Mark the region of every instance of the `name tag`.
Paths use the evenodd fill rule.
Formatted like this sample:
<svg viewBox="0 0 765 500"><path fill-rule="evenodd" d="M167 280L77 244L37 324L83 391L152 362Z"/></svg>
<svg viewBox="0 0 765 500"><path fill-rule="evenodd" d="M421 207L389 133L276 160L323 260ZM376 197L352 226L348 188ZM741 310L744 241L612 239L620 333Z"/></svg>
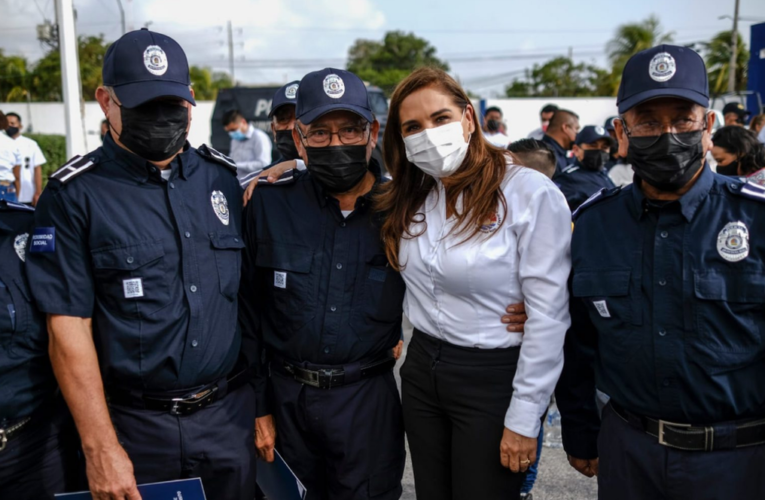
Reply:
<svg viewBox="0 0 765 500"><path fill-rule="evenodd" d="M125 298L136 298L143 297L144 293L142 283L142 278L135 278L123 280L123 287Z"/></svg>
<svg viewBox="0 0 765 500"><path fill-rule="evenodd" d="M55 251L55 227L39 227L34 229L31 240L31 243L29 251L33 253L40 253L47 252L51 253Z"/></svg>
<svg viewBox="0 0 765 500"><path fill-rule="evenodd" d="M286 289L287 279L287 272L275 271L274 276L274 286L278 288Z"/></svg>
<svg viewBox="0 0 765 500"><path fill-rule="evenodd" d="M604 318L610 318L611 316L605 300L598 301L593 301L593 304L600 316Z"/></svg>

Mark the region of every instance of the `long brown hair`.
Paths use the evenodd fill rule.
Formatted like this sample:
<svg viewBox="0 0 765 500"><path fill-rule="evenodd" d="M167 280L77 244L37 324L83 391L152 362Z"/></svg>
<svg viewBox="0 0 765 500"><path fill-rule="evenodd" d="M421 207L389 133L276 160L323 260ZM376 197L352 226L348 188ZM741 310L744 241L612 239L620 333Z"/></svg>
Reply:
<svg viewBox="0 0 765 500"><path fill-rule="evenodd" d="M384 184L375 199L375 207L385 215L381 231L387 257L391 265L398 271L404 266L397 260L401 238L416 238L423 233L412 234L409 229L412 223L424 221L424 214L418 213L429 193L436 185L435 179L424 173L407 159L401 130L400 109L402 101L412 93L426 87L434 87L451 97L455 105L464 110L471 100L457 82L445 72L434 68L425 67L416 70L398 85L392 95L386 128L383 140L383 153L385 164L392 177L392 181ZM473 118L475 129L471 137L467 154L462 164L445 185L447 210L456 215L457 221L451 233L465 236L464 242L479 235L482 225L495 214L500 206L506 216L507 204L500 187L507 171L507 161L513 158L508 151L498 149L487 142L482 135L478 114L474 109ZM462 210L457 212L457 200L462 193Z"/></svg>

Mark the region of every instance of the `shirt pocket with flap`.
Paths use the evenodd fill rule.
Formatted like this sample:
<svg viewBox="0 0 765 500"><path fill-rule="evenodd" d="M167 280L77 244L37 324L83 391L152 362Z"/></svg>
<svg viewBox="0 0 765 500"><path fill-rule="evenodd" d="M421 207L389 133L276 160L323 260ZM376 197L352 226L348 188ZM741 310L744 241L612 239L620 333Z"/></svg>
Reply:
<svg viewBox="0 0 765 500"><path fill-rule="evenodd" d="M389 266L387 257L383 252L367 258L362 267L361 283L357 286L354 296L353 311L351 321L355 331L362 341L369 335L373 335L375 331L371 326L382 323L387 324L400 322L403 311L403 300L405 292L405 284L399 273Z"/></svg>
<svg viewBox="0 0 765 500"><path fill-rule="evenodd" d="M691 357L702 364L709 372L716 373L738 369L755 362L760 362L765 354L762 329L765 325L765 275L760 271L736 271L707 270L694 272L694 324L690 337L685 346L692 351Z"/></svg>
<svg viewBox="0 0 765 500"><path fill-rule="evenodd" d="M236 299L239 287L241 271L241 251L245 246L240 235L233 234L210 233L211 246L214 250L216 265L219 277L220 289L221 294L232 301Z"/></svg>
<svg viewBox="0 0 765 500"><path fill-rule="evenodd" d="M103 303L106 309L123 316L136 317L153 314L167 306L170 302L169 284L167 280L167 268L165 260L165 252L161 241L148 241L137 244L94 250L92 256L97 295L97 301Z"/></svg>
<svg viewBox="0 0 765 500"><path fill-rule="evenodd" d="M313 252L309 247L301 245L291 245L269 242L258 242L255 263L261 277L264 281L261 288L265 293L265 297L254 297L249 300L264 300L267 308L266 315L272 314L279 327L291 333L299 330L314 317L316 308L315 303L317 299L314 287L314 277L311 272L313 261Z"/></svg>

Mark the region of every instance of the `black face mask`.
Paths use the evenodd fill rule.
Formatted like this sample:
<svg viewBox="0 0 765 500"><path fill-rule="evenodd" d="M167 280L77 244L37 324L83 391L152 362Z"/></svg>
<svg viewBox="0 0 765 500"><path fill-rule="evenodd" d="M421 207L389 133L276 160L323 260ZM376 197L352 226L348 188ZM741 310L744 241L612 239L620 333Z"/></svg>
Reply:
<svg viewBox="0 0 765 500"><path fill-rule="evenodd" d="M275 141L276 147L284 160L294 160L299 158L299 154L293 140L292 130L280 130L275 132Z"/></svg>
<svg viewBox="0 0 765 500"><path fill-rule="evenodd" d="M125 108L120 106L122 118L122 132L118 137L121 143L141 158L151 161L164 161L176 154L183 146L186 140L188 124L188 111L185 106L163 101L151 101L134 108Z"/></svg>
<svg viewBox="0 0 765 500"><path fill-rule="evenodd" d="M725 166L717 166L717 173L721 175L730 176L738 176L738 161L734 161L729 164Z"/></svg>
<svg viewBox="0 0 765 500"><path fill-rule="evenodd" d="M579 161L583 168L594 171L601 171L610 158L608 152L600 150L584 150L584 155L583 159Z"/></svg>
<svg viewBox="0 0 765 500"><path fill-rule="evenodd" d="M499 121L491 119L493 120L487 120L487 130L491 132L496 132L500 130L500 125Z"/></svg>
<svg viewBox="0 0 765 500"><path fill-rule="evenodd" d="M660 136L640 137L630 137L626 162L631 164L637 176L644 181L660 190L669 192L676 191L686 185L696 174L701 169L704 156L702 141L703 130L699 131L676 134L666 133Z"/></svg>
<svg viewBox="0 0 765 500"><path fill-rule="evenodd" d="M366 156L367 150L367 145L356 145L352 146L306 147L307 161L306 168L326 190L332 193L346 193L358 184L364 177L368 170L368 164Z"/></svg>
<svg viewBox="0 0 765 500"><path fill-rule="evenodd" d="M20 129L16 127L8 127L6 130L6 132L9 137L13 137L17 134L19 133Z"/></svg>

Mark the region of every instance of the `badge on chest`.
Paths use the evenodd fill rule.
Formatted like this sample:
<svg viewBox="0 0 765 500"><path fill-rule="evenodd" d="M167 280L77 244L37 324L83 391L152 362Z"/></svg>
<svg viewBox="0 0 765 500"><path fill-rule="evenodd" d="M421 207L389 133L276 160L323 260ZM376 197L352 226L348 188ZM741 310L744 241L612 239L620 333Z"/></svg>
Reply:
<svg viewBox="0 0 765 500"><path fill-rule="evenodd" d="M216 190L211 193L211 201L212 207L215 213L218 218L226 227L229 223L230 215L226 198L221 191Z"/></svg>
<svg viewBox="0 0 765 500"><path fill-rule="evenodd" d="M743 222L737 221L727 223L718 235L717 244L717 248L718 252L722 258L729 262L737 262L746 258L749 254L749 234L748 229Z"/></svg>

